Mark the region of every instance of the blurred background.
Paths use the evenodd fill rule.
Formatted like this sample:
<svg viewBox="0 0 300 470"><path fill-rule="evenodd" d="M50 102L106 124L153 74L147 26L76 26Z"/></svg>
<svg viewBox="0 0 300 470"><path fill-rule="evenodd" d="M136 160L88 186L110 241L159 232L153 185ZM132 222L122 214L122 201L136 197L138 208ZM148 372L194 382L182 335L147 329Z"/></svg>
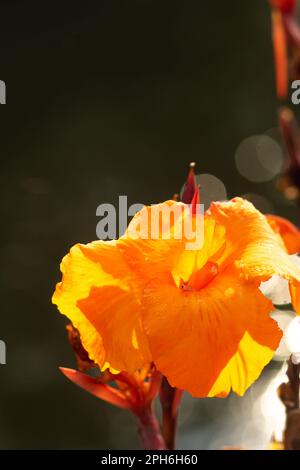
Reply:
<svg viewBox="0 0 300 470"><path fill-rule="evenodd" d="M103 202L117 204L119 195L127 195L129 203L155 203L169 198L183 186L190 161L195 161L203 188L203 202L246 194L262 212L273 212L297 221L297 209L276 190L275 181L283 166L283 156L278 143L277 117L269 9L265 0L218 2L166 0L109 0L50 2L2 0L0 37L1 57L0 79L7 83L7 104L0 109L1 161L0 181L1 203L1 283L0 338L7 344L7 365L0 365L0 448L77 448L122 449L139 447L134 420L127 412L110 407L71 384L57 371L60 365L75 367L74 357L66 338L65 320L51 303L54 286L60 279L59 262L74 243L96 239L96 207ZM273 431L276 412L262 404L264 395L280 371L281 362L273 362L243 398L195 400L185 396L180 419L178 448L208 449L237 444L253 448L263 447Z"/></svg>

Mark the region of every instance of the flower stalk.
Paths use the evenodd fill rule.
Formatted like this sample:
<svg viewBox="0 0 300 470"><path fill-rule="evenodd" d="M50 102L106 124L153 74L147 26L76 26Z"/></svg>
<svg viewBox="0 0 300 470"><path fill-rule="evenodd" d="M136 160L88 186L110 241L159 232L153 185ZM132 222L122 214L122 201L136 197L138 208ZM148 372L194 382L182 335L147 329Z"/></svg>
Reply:
<svg viewBox="0 0 300 470"><path fill-rule="evenodd" d="M169 450L175 450L175 442L177 427L178 414L178 410L181 399L183 392L171 386L165 377L163 377L160 393L160 398L162 409L162 431L163 435L166 445Z"/></svg>
<svg viewBox="0 0 300 470"><path fill-rule="evenodd" d="M142 444L144 450L167 450L166 444L163 437L161 432L160 425L154 413L152 404L147 406L140 409L135 412L138 420L138 430Z"/></svg>

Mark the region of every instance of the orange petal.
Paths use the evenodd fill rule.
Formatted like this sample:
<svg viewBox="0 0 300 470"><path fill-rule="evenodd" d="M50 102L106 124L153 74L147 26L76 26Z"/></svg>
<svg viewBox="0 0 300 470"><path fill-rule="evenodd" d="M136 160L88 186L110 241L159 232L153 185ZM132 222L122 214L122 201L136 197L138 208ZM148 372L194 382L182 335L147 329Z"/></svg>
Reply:
<svg viewBox="0 0 300 470"><path fill-rule="evenodd" d="M222 371L208 394L209 397L225 397L229 394L231 389L238 395L242 396L245 392L259 376L264 367L270 362L274 355L275 350L279 344L279 341L276 347L271 348L256 341L250 333L246 332L243 337L238 346L238 350L232 357ZM271 325L269 319L265 318L265 323L269 333L275 337L279 337L278 332L275 332L275 325Z"/></svg>
<svg viewBox="0 0 300 470"><path fill-rule="evenodd" d="M129 224L124 236L119 240L144 240L157 242L157 240L179 240L182 229L183 220L190 215L190 213L188 205L172 200L169 200L162 203L149 206L144 206L143 209L137 212Z"/></svg>
<svg viewBox="0 0 300 470"><path fill-rule="evenodd" d="M300 286L298 285L296 285L290 282L289 284L289 288L291 297L291 301L295 311L299 316L300 314Z"/></svg>
<svg viewBox="0 0 300 470"><path fill-rule="evenodd" d="M283 240L285 246L289 254L295 254L300 252L300 230L296 226L286 219L278 216L272 215L266 215L267 219L274 232L279 234Z"/></svg>
<svg viewBox="0 0 300 470"><path fill-rule="evenodd" d="M207 261L216 262L223 252L226 244L225 235L225 229L211 217L199 215L192 216L188 206L172 201L167 202L151 207L146 207L135 216L132 223L139 226L145 216L149 221L153 216L156 220L155 210L161 211L161 220L165 221L159 225L157 237L152 237L151 231L144 237L131 237L132 231L130 225L124 237L118 241L118 247L127 263L136 274L140 281L144 285L165 273L171 273L179 286L181 280L187 281L195 269L201 269ZM187 227L191 227L191 233L198 233L200 249L188 249L191 240L186 238Z"/></svg>
<svg viewBox="0 0 300 470"><path fill-rule="evenodd" d="M68 317L79 331L81 336L83 345L90 357L102 368L110 367L111 369L132 371L144 365L149 360L149 352L146 339L142 332L139 316L139 299L141 290L138 278L130 268L119 249L116 241L110 242L97 241L86 245L76 245L64 259L62 264L63 278L53 297L53 302L57 304L60 311Z"/></svg>
<svg viewBox="0 0 300 470"><path fill-rule="evenodd" d="M151 356L148 347L147 339L142 328L140 316L140 301L135 292L115 286L106 286L102 287L92 287L88 297L77 302L79 308L101 336L106 354L106 359L110 366L118 370L132 373L151 361Z"/></svg>
<svg viewBox="0 0 300 470"><path fill-rule="evenodd" d="M157 276L161 272L170 271L176 262L185 246L185 241L183 236L184 230L183 225L185 218L191 217L190 211L187 205L173 201L168 201L152 206L146 206L135 215L123 237L118 240L118 247L122 254L128 265L136 274L139 279L145 283ZM148 222L145 228L145 219ZM141 231L139 227L144 227Z"/></svg>
<svg viewBox="0 0 300 470"><path fill-rule="evenodd" d="M173 276L177 281L178 286L181 280L187 282L195 271L204 267L207 262L216 263L223 254L226 247L225 229L221 225L217 224L215 220L205 214L204 221L203 245L200 250L187 250L183 244L181 249L177 249L177 258L174 257L174 263L171 269Z"/></svg>
<svg viewBox="0 0 300 470"><path fill-rule="evenodd" d="M105 273L99 264L94 262L86 257L83 253L80 245L75 245L64 258L61 264L61 270L63 274L62 282L58 283L52 299L53 303L57 305L60 312L67 316L80 333L82 343L90 358L101 367L105 364L105 353L101 337L97 331L77 306L77 301L82 298L86 298L89 294L92 285L97 286L116 282L113 277Z"/></svg>
<svg viewBox="0 0 300 470"><path fill-rule="evenodd" d="M257 210L250 202L240 198L236 198L230 201L221 203L212 203L210 210L213 218L226 229L227 251L225 255L229 258L223 262L227 264L234 261L236 265L244 276L249 279L266 280L275 274L292 281L296 282L300 282L300 270L286 252L278 235L274 233L268 222L266 217Z"/></svg>
<svg viewBox="0 0 300 470"><path fill-rule="evenodd" d="M233 272L224 272L213 280L208 286L197 292L184 292L176 287L171 277L166 277L163 283L154 281L145 291L143 301L143 323L148 337L153 359L158 369L165 375L172 386L189 391L193 396L202 397L216 395L227 395L231 387L241 396L247 388L257 377L266 363L270 360L280 341L281 335L276 323L267 315L274 307L259 291L257 283L243 281ZM245 349L244 337L247 345L257 343L255 355ZM235 362L228 373L226 367L237 353L241 360ZM218 378L226 368L226 377L218 384Z"/></svg>

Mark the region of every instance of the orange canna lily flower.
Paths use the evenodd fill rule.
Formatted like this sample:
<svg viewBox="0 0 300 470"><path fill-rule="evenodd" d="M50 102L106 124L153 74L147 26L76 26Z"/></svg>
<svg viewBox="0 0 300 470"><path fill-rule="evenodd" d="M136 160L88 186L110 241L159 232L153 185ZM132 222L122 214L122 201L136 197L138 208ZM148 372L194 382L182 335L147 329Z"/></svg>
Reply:
<svg viewBox="0 0 300 470"><path fill-rule="evenodd" d="M185 204L169 201L155 206L143 208L132 220L124 236L117 240L107 242L97 241L84 245L76 244L62 262L62 282L57 285L52 301L79 331L83 345L92 360L103 370L108 369L114 373L121 371L132 373L152 362L173 387L188 391L195 397L227 396L231 389L240 396L257 379L265 365L270 361L280 341L282 334L275 321L268 317L274 306L259 290L260 283L277 274L288 280L297 294L300 283L300 270L291 260L278 235L273 230L265 217L249 202L239 197L227 202L213 203L203 216L189 210ZM194 224L196 217L202 217L204 235L203 244L195 249L187 249L186 236L178 236L183 221L190 218ZM149 227L147 234L136 236L138 227L145 216L149 221L157 207L161 213L158 237L152 238ZM170 227L163 222L170 216L170 209L176 211L179 207L182 211L173 217Z"/></svg>

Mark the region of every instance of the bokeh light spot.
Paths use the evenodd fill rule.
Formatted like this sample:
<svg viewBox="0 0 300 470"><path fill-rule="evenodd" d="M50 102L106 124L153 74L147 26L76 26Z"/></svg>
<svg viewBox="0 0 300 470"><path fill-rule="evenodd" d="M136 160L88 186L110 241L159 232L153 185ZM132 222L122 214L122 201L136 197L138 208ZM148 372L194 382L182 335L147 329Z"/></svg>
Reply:
<svg viewBox="0 0 300 470"><path fill-rule="evenodd" d="M213 201L220 201L227 200L227 192L226 188L224 184L220 179L215 176L211 174L199 174L195 176L196 184L200 186L200 201L202 205L203 203L206 210Z"/></svg>
<svg viewBox="0 0 300 470"><path fill-rule="evenodd" d="M257 135L244 139L238 147L235 154L235 160L237 168L240 174L247 179L253 182L265 182L271 180L281 172L284 160L281 148L278 142L269 136L265 135Z"/></svg>

